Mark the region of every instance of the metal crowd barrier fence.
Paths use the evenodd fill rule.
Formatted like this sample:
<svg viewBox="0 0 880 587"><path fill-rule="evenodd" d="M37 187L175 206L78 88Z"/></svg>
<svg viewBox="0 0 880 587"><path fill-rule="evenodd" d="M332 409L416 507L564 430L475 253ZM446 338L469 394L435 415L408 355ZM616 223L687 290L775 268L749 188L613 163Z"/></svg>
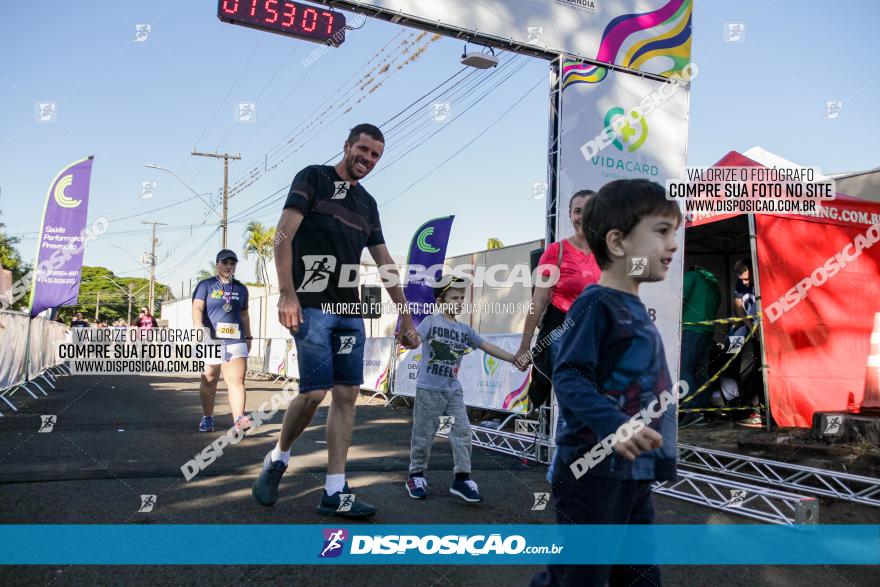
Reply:
<svg viewBox="0 0 880 587"><path fill-rule="evenodd" d="M54 389L57 377L69 373L57 356L57 344L66 339L69 329L64 325L41 317L31 318L27 313L4 310L0 312L0 402L0 408L8 408L14 412L19 411L12 398L21 389L35 399L48 394L45 388ZM4 416L0 409L0 417Z"/></svg>

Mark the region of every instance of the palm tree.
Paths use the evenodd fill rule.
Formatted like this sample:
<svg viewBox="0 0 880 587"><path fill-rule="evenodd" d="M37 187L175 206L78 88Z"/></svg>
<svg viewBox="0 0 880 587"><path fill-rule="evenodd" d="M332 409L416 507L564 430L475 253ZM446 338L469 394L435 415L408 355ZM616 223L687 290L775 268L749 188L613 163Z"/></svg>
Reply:
<svg viewBox="0 0 880 587"><path fill-rule="evenodd" d="M198 271L196 279L199 281L212 278L216 274L215 266L209 265L207 268L201 269Z"/></svg>
<svg viewBox="0 0 880 587"><path fill-rule="evenodd" d="M252 253L257 256L257 281L269 288L269 279L267 266L269 260L274 257L274 244L276 233L275 227L267 228L261 223L257 221L250 221L246 227L244 234L245 238L244 247L244 254L246 259Z"/></svg>

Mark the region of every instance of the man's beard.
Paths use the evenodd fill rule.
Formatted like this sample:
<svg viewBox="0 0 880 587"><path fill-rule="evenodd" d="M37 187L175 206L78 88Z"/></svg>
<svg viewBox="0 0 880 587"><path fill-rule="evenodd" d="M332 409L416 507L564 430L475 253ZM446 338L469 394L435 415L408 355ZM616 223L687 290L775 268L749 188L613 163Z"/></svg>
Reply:
<svg viewBox="0 0 880 587"><path fill-rule="evenodd" d="M370 170L365 164L364 166L366 171L359 175L355 169L359 158L355 157L346 162L346 170L348 174L352 179L359 180L366 176Z"/></svg>

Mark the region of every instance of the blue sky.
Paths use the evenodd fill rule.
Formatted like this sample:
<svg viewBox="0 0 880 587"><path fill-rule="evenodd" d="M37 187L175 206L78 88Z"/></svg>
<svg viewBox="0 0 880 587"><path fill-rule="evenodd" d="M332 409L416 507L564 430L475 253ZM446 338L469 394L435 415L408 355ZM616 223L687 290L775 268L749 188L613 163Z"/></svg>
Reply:
<svg viewBox="0 0 880 587"><path fill-rule="evenodd" d="M246 220L276 223L287 185L301 166L325 162L340 151L348 128L359 122L384 122L458 70L463 42L445 39L432 43L420 57L384 78L383 85L360 101L317 116L328 98L359 97L358 83L371 56L390 43L383 55L391 54L412 31L374 19L308 67L302 62L318 45L219 22L213 0L97 1L21 3L0 22L0 50L6 57L0 73L0 208L7 232L22 237L21 254L33 256L47 185L64 165L90 154L95 155L89 216L110 218L110 230L87 249L85 264L102 265L128 277L146 275L138 260L150 241L143 219L167 223L160 231L158 277L179 292L219 248L215 216L171 175L143 167L149 161L173 170L199 193L215 192L222 183L222 161L189 156L190 150L240 152L244 159L231 163L230 179L266 161L279 165L230 200L230 246L239 249ZM693 59L701 70L692 88L688 164L709 166L727 152L759 145L788 159L833 172L880 166L880 117L876 113L880 69L871 50L880 8L869 2L751 1L725 3L695 0ZM542 237L544 201L531 199L532 183L546 178L548 63L503 53L501 71L476 73L449 100L455 122L432 123L428 109L417 113L388 144L384 159L364 184L381 205L382 219L390 251L404 256L413 231L424 219L456 213L449 255L482 249L490 236L511 244ZM726 22L745 22L745 43L725 43L722 35ZM57 102L57 122L36 123L35 103ZM238 102L256 102L256 123L237 123L234 116ZM825 119L825 102L838 99L844 105L837 120ZM136 23L152 26L147 42L133 43ZM154 181L159 184L152 200L141 200L141 182ZM297 152L278 151L277 144L294 136ZM253 264L244 262L238 276L253 279Z"/></svg>

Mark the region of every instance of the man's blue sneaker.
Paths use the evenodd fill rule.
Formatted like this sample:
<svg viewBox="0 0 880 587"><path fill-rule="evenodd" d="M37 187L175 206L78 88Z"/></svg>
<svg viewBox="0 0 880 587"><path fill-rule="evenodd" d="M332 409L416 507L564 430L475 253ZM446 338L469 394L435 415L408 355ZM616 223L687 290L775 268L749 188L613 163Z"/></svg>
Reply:
<svg viewBox="0 0 880 587"><path fill-rule="evenodd" d="M200 422L199 427L199 432L214 432L214 420L213 416L203 416Z"/></svg>
<svg viewBox="0 0 880 587"><path fill-rule="evenodd" d="M415 499L425 500L427 496L427 486L428 484L426 480L422 475L408 478L406 486L409 496Z"/></svg>
<svg viewBox="0 0 880 587"><path fill-rule="evenodd" d="M454 480L449 492L468 502L474 503L483 501L483 499L479 492L477 484L472 480L469 479L465 480Z"/></svg>
<svg viewBox="0 0 880 587"><path fill-rule="evenodd" d="M356 499L351 493L347 482L342 491L329 496L325 490L322 491L322 497L317 508L318 513L325 515L334 515L346 518L357 518L361 519L373 516L377 511L375 507L365 502ZM341 496L344 494L348 496L344 501Z"/></svg>
<svg viewBox="0 0 880 587"><path fill-rule="evenodd" d="M255 482L252 488L252 493L257 502L268 507L273 505L277 501L279 484L282 477L288 466L281 460L271 461L271 450L264 459L263 467L258 478Z"/></svg>

